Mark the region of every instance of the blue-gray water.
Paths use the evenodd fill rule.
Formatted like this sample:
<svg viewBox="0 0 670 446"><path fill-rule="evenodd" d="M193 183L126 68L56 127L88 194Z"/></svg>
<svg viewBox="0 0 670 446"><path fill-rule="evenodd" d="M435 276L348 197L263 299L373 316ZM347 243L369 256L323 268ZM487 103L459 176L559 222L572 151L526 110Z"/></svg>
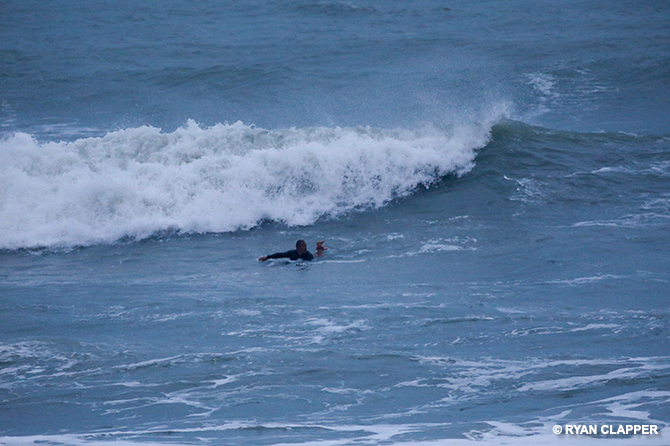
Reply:
<svg viewBox="0 0 670 446"><path fill-rule="evenodd" d="M608 438L555 436L555 424L670 424L670 26L670 7L664 1L351 2L304 1L234 2L1 2L0 12L0 445L101 444L331 445L668 444L667 435ZM297 239L326 240L327 255L312 262L257 261L258 256L291 248Z"/></svg>

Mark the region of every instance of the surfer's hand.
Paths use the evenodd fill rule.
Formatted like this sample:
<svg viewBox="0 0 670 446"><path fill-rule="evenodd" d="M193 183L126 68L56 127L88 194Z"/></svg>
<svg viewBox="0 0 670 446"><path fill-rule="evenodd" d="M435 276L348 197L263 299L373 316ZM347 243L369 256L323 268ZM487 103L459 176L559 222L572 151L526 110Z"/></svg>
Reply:
<svg viewBox="0 0 670 446"><path fill-rule="evenodd" d="M268 260L268 257L267 256L263 256L258 259L260 261L264 261Z"/></svg>

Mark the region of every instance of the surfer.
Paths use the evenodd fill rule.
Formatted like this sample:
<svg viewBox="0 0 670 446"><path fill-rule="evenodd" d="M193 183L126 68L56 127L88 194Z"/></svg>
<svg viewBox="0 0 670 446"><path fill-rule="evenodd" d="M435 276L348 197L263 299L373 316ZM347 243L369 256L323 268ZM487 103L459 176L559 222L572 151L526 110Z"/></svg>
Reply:
<svg viewBox="0 0 670 446"><path fill-rule="evenodd" d="M293 260L302 260L311 261L315 256L307 250L307 243L303 240L298 240L296 243L296 249L285 252L274 253L274 254L263 256L258 259L260 261L265 261L269 259L286 258ZM324 240L316 242L316 256L322 256L327 247L323 247Z"/></svg>

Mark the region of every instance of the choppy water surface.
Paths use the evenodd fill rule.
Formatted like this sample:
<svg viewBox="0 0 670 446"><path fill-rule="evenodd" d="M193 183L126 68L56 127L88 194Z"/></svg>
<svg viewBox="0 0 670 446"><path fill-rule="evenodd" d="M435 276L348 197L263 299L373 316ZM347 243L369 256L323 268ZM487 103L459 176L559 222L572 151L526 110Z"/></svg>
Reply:
<svg viewBox="0 0 670 446"><path fill-rule="evenodd" d="M232 5L203 2L60 4L5 2L1 16L0 203L0 445L227 444L379 445L386 444L667 444L667 435L610 437L553 435L555 424L657 424L662 431L670 421L669 297L670 143L668 136L667 6L663 2L615 3L476 2L471 4L290 1L260 1ZM290 249L299 237L313 243L325 238L330 249L314 262L256 261L261 255Z"/></svg>

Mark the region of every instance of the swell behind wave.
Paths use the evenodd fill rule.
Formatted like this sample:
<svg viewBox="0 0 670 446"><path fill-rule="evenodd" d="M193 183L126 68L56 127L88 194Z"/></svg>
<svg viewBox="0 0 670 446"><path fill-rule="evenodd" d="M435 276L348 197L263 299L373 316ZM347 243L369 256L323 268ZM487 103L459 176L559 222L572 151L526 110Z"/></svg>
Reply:
<svg viewBox="0 0 670 446"><path fill-rule="evenodd" d="M0 249L77 246L113 242L125 237L141 239L160 231L171 230L188 233L227 232L252 228L264 220L271 220L290 225L307 225L324 216L336 216L356 208L374 208L411 193L419 186L427 186L448 174L464 175L472 168L477 150L488 142L492 123L455 126L448 129L426 128L420 130L323 127L267 130L239 122L204 128L190 120L185 126L167 134L154 127L133 128L109 133L102 137L81 139L71 142L39 142L29 134L17 133L0 141L0 162L5 167L0 174Z"/></svg>

